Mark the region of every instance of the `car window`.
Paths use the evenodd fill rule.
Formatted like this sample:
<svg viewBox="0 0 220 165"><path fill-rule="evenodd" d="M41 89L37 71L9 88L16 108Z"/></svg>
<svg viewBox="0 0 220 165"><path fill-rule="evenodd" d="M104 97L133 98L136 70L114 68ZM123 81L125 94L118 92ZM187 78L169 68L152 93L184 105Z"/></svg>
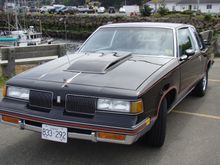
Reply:
<svg viewBox="0 0 220 165"><path fill-rule="evenodd" d="M96 33L95 37L90 38L90 43L93 43L91 44L87 44L86 47L87 50L96 50L108 48L111 43L113 35L112 36L112 31L108 31L100 30L99 33Z"/></svg>
<svg viewBox="0 0 220 165"><path fill-rule="evenodd" d="M197 44L199 49L201 50L204 49L205 46L204 45L200 36L199 35L199 34L196 30L195 28L191 28L192 31L194 35L196 40L196 44Z"/></svg>
<svg viewBox="0 0 220 165"><path fill-rule="evenodd" d="M138 28L134 27L126 28L122 27L124 28L104 28L100 29L93 35L91 37L85 44L81 49L81 52L85 52L108 51L125 51L130 52L134 54L148 55L155 56L169 56L173 57L174 55L174 42L173 31L172 29L160 28Z"/></svg>
<svg viewBox="0 0 220 165"><path fill-rule="evenodd" d="M188 28L182 28L184 29L179 29L178 32L178 40L179 52L179 56L180 56L184 55L186 50L189 49L194 49L195 51L195 46L193 42L192 37Z"/></svg>

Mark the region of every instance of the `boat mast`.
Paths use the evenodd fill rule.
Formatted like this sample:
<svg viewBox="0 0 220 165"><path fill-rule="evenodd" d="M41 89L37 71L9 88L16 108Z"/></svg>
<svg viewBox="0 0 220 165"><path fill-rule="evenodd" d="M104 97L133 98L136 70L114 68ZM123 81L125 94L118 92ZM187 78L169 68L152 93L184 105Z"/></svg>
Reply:
<svg viewBox="0 0 220 165"><path fill-rule="evenodd" d="M6 10L7 11L7 15L8 25L8 31L10 31L10 15L8 14L10 14L8 10L8 6ZM8 0L6 2L6 4L8 4Z"/></svg>
<svg viewBox="0 0 220 165"><path fill-rule="evenodd" d="M15 25L17 32L18 30L18 18L17 11L18 7L16 3L16 0L14 0L15 8Z"/></svg>

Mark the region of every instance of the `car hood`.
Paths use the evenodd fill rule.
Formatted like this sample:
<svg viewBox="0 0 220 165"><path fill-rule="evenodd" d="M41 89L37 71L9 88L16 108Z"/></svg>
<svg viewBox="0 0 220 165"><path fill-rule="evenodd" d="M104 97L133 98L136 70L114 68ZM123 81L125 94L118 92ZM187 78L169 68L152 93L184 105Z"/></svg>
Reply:
<svg viewBox="0 0 220 165"><path fill-rule="evenodd" d="M146 80L153 74L159 70L162 66L169 62L173 58L167 57L155 57L149 56L133 55L128 52L106 52L104 53L77 53L73 55L65 56L49 62L16 76L15 79L18 78L34 80L52 82L61 83L61 86L67 84L76 84L80 85L93 86L113 88L118 88L122 89L135 90Z"/></svg>

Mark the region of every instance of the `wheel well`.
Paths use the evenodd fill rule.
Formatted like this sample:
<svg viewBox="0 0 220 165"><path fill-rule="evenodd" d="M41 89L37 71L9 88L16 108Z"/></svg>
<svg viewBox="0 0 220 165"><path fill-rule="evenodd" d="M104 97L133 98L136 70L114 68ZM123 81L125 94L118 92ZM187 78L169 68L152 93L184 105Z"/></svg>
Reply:
<svg viewBox="0 0 220 165"><path fill-rule="evenodd" d="M172 105L175 100L176 96L176 91L177 90L173 89L167 93L165 97L166 97L167 103L167 109L169 110L170 109Z"/></svg>
<svg viewBox="0 0 220 165"><path fill-rule="evenodd" d="M209 61L207 66L207 70L209 70L211 67L211 61Z"/></svg>

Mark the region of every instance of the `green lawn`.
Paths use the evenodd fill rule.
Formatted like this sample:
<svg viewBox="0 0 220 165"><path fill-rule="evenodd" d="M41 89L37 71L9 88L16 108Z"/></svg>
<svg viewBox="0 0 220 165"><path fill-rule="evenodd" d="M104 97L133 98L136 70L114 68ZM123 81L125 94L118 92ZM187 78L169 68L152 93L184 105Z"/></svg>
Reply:
<svg viewBox="0 0 220 165"><path fill-rule="evenodd" d="M0 88L5 84L7 79L1 75L0 78Z"/></svg>

